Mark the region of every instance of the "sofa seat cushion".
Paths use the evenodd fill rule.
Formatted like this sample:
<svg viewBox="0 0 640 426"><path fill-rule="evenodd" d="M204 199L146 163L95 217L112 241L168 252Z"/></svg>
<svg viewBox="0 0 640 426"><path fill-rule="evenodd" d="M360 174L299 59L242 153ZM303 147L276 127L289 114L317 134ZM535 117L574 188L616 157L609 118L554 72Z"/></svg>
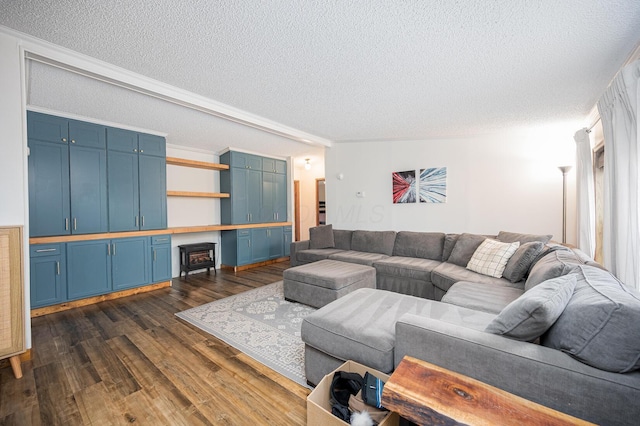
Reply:
<svg viewBox="0 0 640 426"><path fill-rule="evenodd" d="M492 277L480 274L469 270L464 267L453 264L452 263L444 262L434 269L431 276L431 280L436 287L446 292L458 281L466 281L478 283L494 283L522 289L524 282L512 283L505 279Z"/></svg>
<svg viewBox="0 0 640 426"><path fill-rule="evenodd" d="M346 360L350 359L386 373L392 372L394 366L395 324L402 316L408 313L453 323L478 330L483 330L496 316L451 305L411 296L376 289L359 289L321 308L304 318L301 329L301 337L306 344L337 359Z"/></svg>
<svg viewBox="0 0 640 426"><path fill-rule="evenodd" d="M425 259L410 257L393 256L388 258L376 261L374 266L378 275L387 275L420 280L427 282L431 282L431 272L441 263L440 261Z"/></svg>
<svg viewBox="0 0 640 426"><path fill-rule="evenodd" d="M582 264L575 271L577 282L572 296L561 315L541 340L543 345L566 352L580 361L597 368L608 371L622 373L640 369L640 293L627 287L606 270Z"/></svg>
<svg viewBox="0 0 640 426"><path fill-rule="evenodd" d="M454 284L447 292L442 299L442 302L494 314L498 314L507 306L512 302L520 297L525 292L522 289L508 286L502 283L482 283L461 281Z"/></svg>
<svg viewBox="0 0 640 426"><path fill-rule="evenodd" d="M338 253L332 254L329 257L329 259L352 263L356 263L365 265L372 266L374 262L391 257L384 254L377 253L363 252L351 250L349 251L342 251Z"/></svg>
<svg viewBox="0 0 640 426"><path fill-rule="evenodd" d="M310 249L298 251L296 254L296 258L299 262L303 263L307 263L314 262L326 259L331 255L343 252L344 250L337 249L333 248L326 248L324 249Z"/></svg>

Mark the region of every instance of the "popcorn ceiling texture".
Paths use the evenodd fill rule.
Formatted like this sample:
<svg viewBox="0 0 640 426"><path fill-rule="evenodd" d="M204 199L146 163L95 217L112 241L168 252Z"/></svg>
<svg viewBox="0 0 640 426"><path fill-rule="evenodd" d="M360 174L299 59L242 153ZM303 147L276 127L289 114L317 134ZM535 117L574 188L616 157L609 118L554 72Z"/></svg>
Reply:
<svg viewBox="0 0 640 426"><path fill-rule="evenodd" d="M584 119L640 39L640 2L636 0L549 0L531 1L497 0L315 1L159 0L155 1L89 0L82 2L67 0L18 1L0 0L0 24L252 113L334 141L396 139L421 139L482 134L509 128L549 122ZM117 91L107 97L119 98L118 89L42 65L34 66L30 79L30 104L62 110L100 111L112 121L124 122L131 116L119 104L96 104L96 92ZM172 117L171 107L159 102L150 112ZM73 86L72 100L59 98L56 87Z"/></svg>

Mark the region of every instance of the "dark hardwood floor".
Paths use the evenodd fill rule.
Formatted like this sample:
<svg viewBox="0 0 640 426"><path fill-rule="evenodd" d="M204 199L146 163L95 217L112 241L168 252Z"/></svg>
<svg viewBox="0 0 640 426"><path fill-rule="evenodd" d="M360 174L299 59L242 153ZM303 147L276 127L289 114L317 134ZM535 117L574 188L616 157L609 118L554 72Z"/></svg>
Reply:
<svg viewBox="0 0 640 426"><path fill-rule="evenodd" d="M19 381L15 379L10 368L0 369L0 425L110 425L127 424L156 425L293 425L306 423L306 400L309 390L285 378L210 335L177 318L174 313L280 280L288 261L240 272L218 271L218 275L191 274L188 280L174 278L172 287L32 319L32 360L22 364L24 376Z"/></svg>

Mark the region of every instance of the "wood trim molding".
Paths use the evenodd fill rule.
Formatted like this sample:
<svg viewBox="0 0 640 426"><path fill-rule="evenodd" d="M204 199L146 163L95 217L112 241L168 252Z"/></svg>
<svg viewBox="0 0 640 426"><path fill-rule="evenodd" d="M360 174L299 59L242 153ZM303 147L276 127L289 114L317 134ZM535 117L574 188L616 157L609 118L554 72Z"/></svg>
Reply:
<svg viewBox="0 0 640 426"><path fill-rule="evenodd" d="M228 170L229 166L224 164L220 164L200 161L191 160L174 157L166 157L166 165L174 165L195 168L207 169L212 170Z"/></svg>
<svg viewBox="0 0 640 426"><path fill-rule="evenodd" d="M122 68L9 28L4 26L0 26L0 32L17 39L19 44L23 50L25 59L41 62L71 72L153 97L230 121L299 142L316 146L332 147L332 141L282 124L219 102L194 93L127 70Z"/></svg>
<svg viewBox="0 0 640 426"><path fill-rule="evenodd" d="M199 192L185 191L167 191L167 196L182 197L188 197L211 198L229 198L231 194L225 193Z"/></svg>
<svg viewBox="0 0 640 426"><path fill-rule="evenodd" d="M44 315L64 311L78 307L90 305L104 301L111 300L160 289L172 286L170 280L131 289L119 291L102 295L87 298L44 307L31 310L31 318L39 317Z"/></svg>

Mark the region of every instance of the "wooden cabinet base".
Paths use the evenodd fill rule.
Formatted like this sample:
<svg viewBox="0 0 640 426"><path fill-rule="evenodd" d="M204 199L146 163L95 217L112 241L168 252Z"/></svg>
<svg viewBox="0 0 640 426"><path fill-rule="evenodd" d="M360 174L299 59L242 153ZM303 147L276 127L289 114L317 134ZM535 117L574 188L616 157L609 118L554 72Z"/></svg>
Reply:
<svg viewBox="0 0 640 426"><path fill-rule="evenodd" d="M71 301L55 305L48 306L40 308L32 309L30 314L31 318L39 317L45 315L57 312L59 312L79 307L124 297L168 287L171 287L171 281L162 282L153 284L126 290L119 291L98 296L91 297L83 299Z"/></svg>
<svg viewBox="0 0 640 426"><path fill-rule="evenodd" d="M430 363L406 356L384 386L382 397L383 406L418 424L451 425L467 424L480 425L510 424L515 425L588 425L592 424L530 401L461 374L450 371Z"/></svg>
<svg viewBox="0 0 640 426"><path fill-rule="evenodd" d="M285 261L290 259L287 255L286 257L283 257L262 262L254 263L245 265L237 266L231 266L222 264L220 269L232 270L235 272L237 272L261 266L264 266L279 262Z"/></svg>

